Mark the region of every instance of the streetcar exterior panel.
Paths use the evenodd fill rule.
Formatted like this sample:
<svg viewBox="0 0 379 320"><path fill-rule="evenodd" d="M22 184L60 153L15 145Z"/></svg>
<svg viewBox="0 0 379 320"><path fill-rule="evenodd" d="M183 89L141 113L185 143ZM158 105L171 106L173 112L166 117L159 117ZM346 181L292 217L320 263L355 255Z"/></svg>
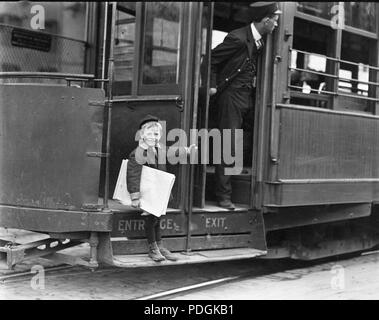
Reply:
<svg viewBox="0 0 379 320"><path fill-rule="evenodd" d="M0 144L2 152L0 156L1 170L0 188L1 192L1 204L49 209L80 210L84 204L97 204L98 200L100 158L92 155L101 152L103 124L103 111L104 107L93 105L93 102L104 103L104 92L98 89L85 88L81 89L60 86L17 84L5 84L0 86L1 129Z"/></svg>
<svg viewBox="0 0 379 320"><path fill-rule="evenodd" d="M209 128L209 73L201 62L210 61L211 35L215 26L225 33L248 22L248 15L233 14L232 6L214 3L120 3L109 3L105 15L106 4L89 3L87 13L88 26L87 49L80 53L80 61L64 61L55 72L73 65L80 65L80 72L92 73L102 81L93 83L93 88L71 87L71 80L64 86L61 80L49 86L40 82L0 84L0 146L3 151L0 157L0 226L64 235L84 232L93 250L98 245L103 260L111 261L114 255L146 253L147 248L141 211L130 207L118 209L109 205L116 183L121 162L137 146L136 133L140 119L149 114L154 114L167 123L165 135L173 128L182 129L187 136L187 146L191 141L191 129ZM334 92L309 92L291 82L295 71L313 73L309 81L315 81L317 72L303 69L306 59L296 59L302 55L321 54L317 43L324 40L321 35L330 31L328 23L301 11L305 3L287 3L280 3L283 12L277 34L267 39L264 54L259 61L252 158L252 164L244 174L233 177L233 201L245 204L243 209L234 211L208 208L215 183L205 164L169 166L169 170L176 178L170 209L161 222L162 232L169 249L176 251L245 248L267 249L266 236L271 232L352 220L371 219L379 199L379 129L377 92L370 87L365 96L352 85L353 98L338 91L340 75L334 75L334 84L328 80L323 85ZM351 39L338 29L330 32L336 40L327 43L341 46L342 36ZM379 63L377 44L374 53L361 56L375 66ZM327 57L325 73L338 71L333 64L338 59ZM235 3L237 13L250 10L245 3ZM377 33L360 33L378 43ZM336 48L329 47L324 51L332 56L339 55ZM50 59L59 59L59 50L49 52ZM377 80L369 70L369 86ZM231 10L227 16L231 23L226 23L225 10ZM305 40L314 34L314 42ZM303 53L307 44L311 53ZM38 71L22 67L22 71ZM107 91L108 102L101 87ZM353 57L344 52L345 59ZM313 28L321 32L309 32Z"/></svg>

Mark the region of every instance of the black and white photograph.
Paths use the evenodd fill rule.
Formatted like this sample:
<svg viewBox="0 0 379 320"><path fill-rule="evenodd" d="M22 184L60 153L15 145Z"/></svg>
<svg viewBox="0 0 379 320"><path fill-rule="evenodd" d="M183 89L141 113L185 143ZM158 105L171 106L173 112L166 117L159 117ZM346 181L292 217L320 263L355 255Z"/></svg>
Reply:
<svg viewBox="0 0 379 320"><path fill-rule="evenodd" d="M97 2L0 1L0 300L127 300L135 306L136 317L195 318L201 316L234 318L242 314L242 300L379 300L379 4L375 2L237 2L233 1Z"/></svg>

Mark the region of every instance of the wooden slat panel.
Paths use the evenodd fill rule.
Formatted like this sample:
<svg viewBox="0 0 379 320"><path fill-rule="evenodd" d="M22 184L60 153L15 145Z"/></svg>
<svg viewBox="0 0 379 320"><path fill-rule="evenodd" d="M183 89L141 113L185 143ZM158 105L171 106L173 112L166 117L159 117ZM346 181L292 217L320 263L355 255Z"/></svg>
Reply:
<svg viewBox="0 0 379 320"><path fill-rule="evenodd" d="M371 202L379 198L379 118L372 116L339 112L337 111L281 105L279 109L281 114L279 138L279 161L276 168L271 167L271 172L277 170L276 177L269 178L265 189L264 204L268 206L293 206L323 204Z"/></svg>
<svg viewBox="0 0 379 320"><path fill-rule="evenodd" d="M313 110L308 111L285 108L281 108L281 115L280 143L279 152L279 166L278 179L321 179L344 178L379 178L379 120L374 119L348 115L318 112Z"/></svg>

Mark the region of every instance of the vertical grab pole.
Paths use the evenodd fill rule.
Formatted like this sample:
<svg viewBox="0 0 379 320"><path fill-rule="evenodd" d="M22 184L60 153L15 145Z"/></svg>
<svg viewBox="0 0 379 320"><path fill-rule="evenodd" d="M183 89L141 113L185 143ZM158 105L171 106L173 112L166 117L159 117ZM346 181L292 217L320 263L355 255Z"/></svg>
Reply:
<svg viewBox="0 0 379 320"><path fill-rule="evenodd" d="M104 28L103 43L103 47L102 66L102 72L101 79L105 79L105 66L106 48L107 31L108 19L108 7L109 3L107 2L105 2L104 19ZM101 81L101 89L104 89L104 81Z"/></svg>
<svg viewBox="0 0 379 320"><path fill-rule="evenodd" d="M275 143L275 120L276 106L277 72L277 68L278 64L280 61L281 57L278 55L276 42L276 40L274 44L273 38L271 38L273 43L274 51L273 49L274 54L273 71L272 79L272 83L271 110L271 115L270 138L270 157L272 162L277 163L278 159L277 151Z"/></svg>
<svg viewBox="0 0 379 320"><path fill-rule="evenodd" d="M109 210L108 204L109 192L109 182L110 160L110 146L111 124L112 105L113 95L112 89L114 74L114 34L115 26L116 8L117 2L111 2L112 9L110 36L110 45L108 61L108 79L109 79L107 91L107 100L106 104L108 112L107 114L108 118L107 124L106 147L106 158L105 179L104 202L104 210Z"/></svg>
<svg viewBox="0 0 379 320"><path fill-rule="evenodd" d="M195 39L196 39L195 46L195 63L194 68L195 72L194 77L193 105L192 125L192 129L197 129L198 100L200 77L200 72L202 36L202 25L203 3L200 1L198 11L198 17L196 26ZM195 170L191 153L190 164L190 173L188 205L187 228L186 251L187 253L191 251L191 223L193 206L194 180L194 174ZM190 143L195 143L197 146L197 134L196 130L191 130L191 134Z"/></svg>

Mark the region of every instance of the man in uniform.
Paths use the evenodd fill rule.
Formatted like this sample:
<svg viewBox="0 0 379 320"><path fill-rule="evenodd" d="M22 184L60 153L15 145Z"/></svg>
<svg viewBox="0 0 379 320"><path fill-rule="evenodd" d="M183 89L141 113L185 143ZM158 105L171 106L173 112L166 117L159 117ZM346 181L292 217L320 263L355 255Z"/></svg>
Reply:
<svg viewBox="0 0 379 320"><path fill-rule="evenodd" d="M253 90L256 85L256 65L258 55L262 52L263 42L263 36L272 33L276 26L281 13L276 2L256 2L251 5L252 21L249 25L232 31L225 37L224 41L212 50L211 59L211 85L210 96L217 94L216 102L218 128L221 130L226 129L231 129L231 147L232 155L235 156L235 129L243 129L244 120L250 119L252 126L254 110L254 103ZM235 208L231 200L232 187L231 186L231 176L224 173L227 166L221 159L221 164L216 166L216 195L219 206L233 210Z"/></svg>

